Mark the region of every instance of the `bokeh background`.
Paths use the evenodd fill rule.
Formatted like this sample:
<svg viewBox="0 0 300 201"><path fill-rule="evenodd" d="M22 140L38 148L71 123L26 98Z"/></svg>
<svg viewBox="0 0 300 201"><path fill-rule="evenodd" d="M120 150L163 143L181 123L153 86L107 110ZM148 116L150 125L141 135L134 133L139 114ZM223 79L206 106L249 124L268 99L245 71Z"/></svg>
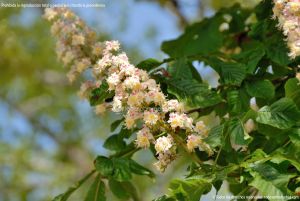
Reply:
<svg viewBox="0 0 300 201"><path fill-rule="evenodd" d="M80 100L76 93L81 83L69 84L66 77L67 70L57 61L54 49L55 43L50 34L49 24L41 18L43 10L39 8L0 8L0 201L43 201L49 200L66 189L93 168L93 159L98 155L106 155L110 153L102 147L104 141L110 134L110 123L119 118L116 114L108 113L100 117L95 115L88 102ZM108 39L119 40L128 54L131 61L135 64L146 58L164 59L165 55L160 50L160 45L162 41L175 38L181 34L187 25L213 15L215 11L222 7L231 5L236 2L240 2L245 7L253 6L260 0L99 0L95 1L83 0L70 2L74 3L103 3L105 8L79 8L73 9L78 15L100 35ZM181 176L190 162L181 157L176 162L172 164L164 174L159 173L155 181L141 176L134 178L134 182L138 188L141 199L145 201L151 200L167 191L167 184L170 179ZM149 151L145 150L135 155L137 161L155 171L152 165L154 159ZM199 72L209 83L213 84L217 81L214 72L208 67L197 65ZM83 200L88 183L72 196L70 200ZM71 3L68 1L6 1L10 3L18 2L29 3ZM108 191L109 201L115 200Z"/></svg>

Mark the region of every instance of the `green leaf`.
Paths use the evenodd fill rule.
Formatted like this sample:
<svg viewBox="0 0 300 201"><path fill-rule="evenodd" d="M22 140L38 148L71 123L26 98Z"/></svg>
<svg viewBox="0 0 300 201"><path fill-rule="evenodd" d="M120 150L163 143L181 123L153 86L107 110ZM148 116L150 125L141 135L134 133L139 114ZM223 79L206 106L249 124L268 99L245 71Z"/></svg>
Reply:
<svg viewBox="0 0 300 201"><path fill-rule="evenodd" d="M272 156L271 162L272 161L274 163L278 164L284 161L288 161L291 164L299 171L300 171L300 163L297 159L293 158L293 156L287 154L283 154L283 153L278 152L273 155Z"/></svg>
<svg viewBox="0 0 300 201"><path fill-rule="evenodd" d="M268 195L277 196L282 196L282 198L285 194L279 189L275 186L273 185L271 181L264 180L259 174L255 174L254 177L254 179L249 185L254 187L259 190L260 193L264 196L270 196ZM278 201L278 199L270 199L270 201Z"/></svg>
<svg viewBox="0 0 300 201"><path fill-rule="evenodd" d="M299 147L300 150L300 130L299 128L297 129L292 129L289 133L289 137L291 141L295 146Z"/></svg>
<svg viewBox="0 0 300 201"><path fill-rule="evenodd" d="M275 88L272 83L271 81L267 80L258 80L256 81L250 81L246 82L246 89L248 93L251 97L254 97L266 99L271 99L274 97L275 93Z"/></svg>
<svg viewBox="0 0 300 201"><path fill-rule="evenodd" d="M133 160L130 159L129 166L130 164L130 169L132 173L140 175L146 175L152 178L155 177L155 174L150 170L142 166Z"/></svg>
<svg viewBox="0 0 300 201"><path fill-rule="evenodd" d="M125 158L113 158L113 163L114 169L112 177L117 181L121 182L125 181L129 181L132 177L130 166L129 160Z"/></svg>
<svg viewBox="0 0 300 201"><path fill-rule="evenodd" d="M179 100L184 102L191 107L198 108L202 107L206 107L218 104L222 101L221 97L215 92L209 89L208 85L203 83L200 83L195 80L190 80L184 79L186 80L174 79L170 79L167 81L168 85L168 92L176 96Z"/></svg>
<svg viewBox="0 0 300 201"><path fill-rule="evenodd" d="M112 133L115 129L116 130L117 127L121 124L122 124L122 123L124 120L124 118L117 120L112 123L111 126L110 130Z"/></svg>
<svg viewBox="0 0 300 201"><path fill-rule="evenodd" d="M299 121L300 117L300 113L297 107L294 102L290 99L286 98L282 98L270 106L265 106L258 111L258 115L256 119L256 121L260 123L265 124L281 129L286 129L290 128L295 125Z"/></svg>
<svg viewBox="0 0 300 201"><path fill-rule="evenodd" d="M285 174L281 173L275 168L270 164L266 163L260 163L258 164L254 164L251 168L250 174L254 177L254 179L249 185L254 187L257 188L262 195L266 196L270 195L275 196L280 196L289 195L289 192L287 188L287 185L290 179L296 175L289 174ZM269 200L280 200L275 198Z"/></svg>
<svg viewBox="0 0 300 201"><path fill-rule="evenodd" d="M129 130L124 127L123 128L122 127L119 133L119 134L122 138L126 138L126 139L130 138L131 134L132 136L133 131L131 130Z"/></svg>
<svg viewBox="0 0 300 201"><path fill-rule="evenodd" d="M284 39L285 38L281 31L276 27L277 23L277 21L271 19L271 18L267 18L263 20L260 20L255 24L251 27L251 31L249 32L249 36L261 41L264 45L264 49L266 50L266 54L267 56L271 61L283 66L287 65L291 62L287 54L289 51L285 42Z"/></svg>
<svg viewBox="0 0 300 201"><path fill-rule="evenodd" d="M286 82L285 87L285 96L293 100L300 110L300 87L299 83L300 83L298 79L294 78L293 78L291 79L290 79Z"/></svg>
<svg viewBox="0 0 300 201"><path fill-rule="evenodd" d="M234 55L233 54L233 58L242 63L246 65L246 72L249 73L253 74L255 71L259 62L263 57L265 54L265 50L263 44L257 41L253 41L252 43L248 44L248 46L244 48L243 49L240 54Z"/></svg>
<svg viewBox="0 0 300 201"><path fill-rule="evenodd" d="M204 141L212 147L214 148L221 145L222 143L222 138L224 130L224 125L222 124L217 126L216 126L210 129L208 136Z"/></svg>
<svg viewBox="0 0 300 201"><path fill-rule="evenodd" d="M223 42L224 35L219 31L219 27L224 20L223 20L222 16L219 15L212 18L203 20L199 23L196 23L187 28L186 29L183 35L178 38L174 40L163 42L161 49L171 57L181 57L191 55L203 54L207 54L215 52L222 46Z"/></svg>
<svg viewBox="0 0 300 201"><path fill-rule="evenodd" d="M108 90L109 87L107 83L105 82L103 82L100 87L93 90L92 91L89 100L90 100L90 104L91 106L95 106L104 102L106 99L111 98L114 96L114 93L109 91Z"/></svg>
<svg viewBox="0 0 300 201"><path fill-rule="evenodd" d="M229 133L230 139L232 146L239 145L248 145L251 140L251 138L245 130L243 124L243 123L240 119L236 118L232 118L228 123L228 130L227 132Z"/></svg>
<svg viewBox="0 0 300 201"><path fill-rule="evenodd" d="M104 143L103 147L110 150L118 151L122 150L126 147L126 143L123 139L122 136L121 136L117 134L113 135L112 135L108 138L107 139Z"/></svg>
<svg viewBox="0 0 300 201"><path fill-rule="evenodd" d="M268 40L265 40L266 50L267 56L274 62L284 66L285 65L289 64L291 62L288 56L289 49L288 49L285 40L284 42L284 38L285 38L281 32L274 32L277 34L273 34L273 36L268 38Z"/></svg>
<svg viewBox="0 0 300 201"><path fill-rule="evenodd" d="M124 199L126 200L130 198L131 196L135 201L139 200L137 194L137 192L135 188L132 184L133 183L127 182L120 182L113 180L109 180L109 185L110 189L115 196L120 199Z"/></svg>
<svg viewBox="0 0 300 201"><path fill-rule="evenodd" d="M148 59L147 59L143 61L138 64L137 63L137 67L144 70L149 71L155 68L160 66L163 63L161 62L160 62L155 59L151 58L150 58Z"/></svg>
<svg viewBox="0 0 300 201"><path fill-rule="evenodd" d="M102 182L101 178L99 174L95 179L91 186L90 187L86 197L84 201L106 201L105 192L105 185L103 181Z"/></svg>
<svg viewBox="0 0 300 201"><path fill-rule="evenodd" d="M112 159L102 156L98 156L95 160L95 165L96 169L101 175L106 176L120 182L127 181L129 181L132 177L132 173L135 174L142 175L146 175L152 178L155 176L153 172L146 168L140 165L136 162L133 160L129 158L112 158Z"/></svg>
<svg viewBox="0 0 300 201"><path fill-rule="evenodd" d="M227 93L227 97L228 105L230 110L229 112L233 114L239 114L248 111L250 103L250 99L251 97L249 96L244 88L240 88L239 90L228 90Z"/></svg>
<svg viewBox="0 0 300 201"><path fill-rule="evenodd" d="M111 176L113 174L114 170L114 165L112 160L106 157L102 156L98 156L95 160L95 162L94 162L96 170L102 175L105 176Z"/></svg>
<svg viewBox="0 0 300 201"><path fill-rule="evenodd" d="M273 2L270 0L264 0L266 1L261 1L255 8L255 12L258 19L260 20L264 19L269 18L273 15Z"/></svg>
<svg viewBox="0 0 300 201"><path fill-rule="evenodd" d="M76 183L75 185L71 187L65 192L55 197L52 201L67 201L68 199L72 194L73 193L84 183L95 173L95 170L93 170Z"/></svg>
<svg viewBox="0 0 300 201"><path fill-rule="evenodd" d="M167 69L168 71L168 72L173 79L183 79L181 80L188 79L193 79L199 82L200 83L202 83L202 81L201 77L199 73L191 63L185 58L179 58L170 64Z"/></svg>
<svg viewBox="0 0 300 201"><path fill-rule="evenodd" d="M179 200L198 201L199 201L202 195L208 193L211 189L211 184L201 179L186 179L184 180L176 179L170 182L169 188L171 191L172 195L178 199Z"/></svg>
<svg viewBox="0 0 300 201"><path fill-rule="evenodd" d="M280 144L286 140L287 140L287 130L281 129L265 124L257 123L257 128L258 132L266 136L267 136L268 140L269 139L273 141L271 142L273 145Z"/></svg>
<svg viewBox="0 0 300 201"><path fill-rule="evenodd" d="M222 61L222 60L216 57L208 57L205 59L205 63L212 67L220 76L220 80L222 84L235 85L240 86L246 75L246 65L242 63L238 63L226 61Z"/></svg>

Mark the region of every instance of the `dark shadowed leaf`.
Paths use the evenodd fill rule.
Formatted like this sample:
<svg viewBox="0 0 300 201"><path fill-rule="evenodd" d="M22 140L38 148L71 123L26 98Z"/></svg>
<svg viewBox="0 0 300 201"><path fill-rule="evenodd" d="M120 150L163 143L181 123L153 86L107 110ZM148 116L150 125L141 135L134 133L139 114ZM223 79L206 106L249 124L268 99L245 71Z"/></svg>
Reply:
<svg viewBox="0 0 300 201"><path fill-rule="evenodd" d="M157 59L150 58L148 59L147 59L143 61L138 64L137 63L137 67L144 70L149 71L161 65L162 63L156 60Z"/></svg>
<svg viewBox="0 0 300 201"><path fill-rule="evenodd" d="M256 81L250 81L246 82L246 87L248 94L252 97L254 97L266 99L271 99L274 97L275 93L275 88L272 83L271 81L267 80L258 80Z"/></svg>
<svg viewBox="0 0 300 201"><path fill-rule="evenodd" d="M208 57L205 59L205 63L212 67L220 76L220 80L222 84L235 85L240 85L244 79L246 75L246 65L242 63L238 63L230 61L223 61L220 59L216 57Z"/></svg>
<svg viewBox="0 0 300 201"><path fill-rule="evenodd" d="M115 93L108 91L108 84L105 82L103 82L99 88L94 89L91 93L89 100L90 100L90 105L93 106L103 103L105 100L106 99L111 98L115 95L113 94Z"/></svg>
<svg viewBox="0 0 300 201"><path fill-rule="evenodd" d="M112 160L106 157L102 156L98 156L95 160L95 167L96 169L101 175L106 176L111 176L113 174L114 170L114 165Z"/></svg>

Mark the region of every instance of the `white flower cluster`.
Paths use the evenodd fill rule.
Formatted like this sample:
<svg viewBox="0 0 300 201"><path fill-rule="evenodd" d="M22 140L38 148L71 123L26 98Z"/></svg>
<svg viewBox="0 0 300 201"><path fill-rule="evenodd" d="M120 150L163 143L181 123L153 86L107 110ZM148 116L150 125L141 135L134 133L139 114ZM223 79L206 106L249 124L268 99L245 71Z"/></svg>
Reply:
<svg viewBox="0 0 300 201"><path fill-rule="evenodd" d="M282 29L284 34L287 38L287 44L290 50L289 57L294 58L300 55L300 0L274 0L274 5L273 9L274 17L278 18L279 24L278 26Z"/></svg>
<svg viewBox="0 0 300 201"><path fill-rule="evenodd" d="M105 82L109 85L108 91L114 91L114 96L111 103L106 103L96 106L96 113L101 114L109 107L114 112L120 112L124 113L125 119L125 125L128 130L138 126L138 122L142 122L142 127L137 133L136 146L139 148L148 148L152 143L157 153L158 162L154 165L161 171L164 171L167 166L176 158L176 143L172 136L178 132L183 130L187 137L187 144L188 150L192 152L196 147L213 154L208 145L202 140L207 136L208 130L202 121L193 124L193 119L183 112L183 105L176 100L168 100L162 92L160 87L153 78L152 80L146 71L139 69L130 64L126 54L120 51L120 44L116 41L108 41L101 43L95 41L95 33L88 29L84 23L75 15L69 10L65 8L46 9L45 17L49 20L53 22L52 32L58 39L57 51L60 59L67 65L71 66L70 80L73 81L79 73L90 67L94 75L95 81L88 81L82 85L80 95L87 98L91 89L98 87Z"/></svg>

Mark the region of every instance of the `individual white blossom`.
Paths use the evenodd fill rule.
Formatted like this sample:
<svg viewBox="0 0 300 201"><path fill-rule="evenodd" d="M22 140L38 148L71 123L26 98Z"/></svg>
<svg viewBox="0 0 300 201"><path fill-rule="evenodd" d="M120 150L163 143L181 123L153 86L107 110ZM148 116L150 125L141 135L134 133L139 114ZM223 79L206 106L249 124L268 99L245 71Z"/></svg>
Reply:
<svg viewBox="0 0 300 201"><path fill-rule="evenodd" d="M186 114L182 113L178 113L172 112L174 113L170 113L168 122L173 129L179 128L186 129L192 129L193 127L193 119L187 116Z"/></svg>
<svg viewBox="0 0 300 201"><path fill-rule="evenodd" d="M157 153L161 153L166 152L173 146L173 139L169 134L167 137L165 136L160 137L156 140L155 145L155 149Z"/></svg>
<svg viewBox="0 0 300 201"><path fill-rule="evenodd" d="M208 133L209 130L207 128L203 121L198 121L195 126L194 128L195 132L196 132L202 136L203 138L207 137Z"/></svg>
<svg viewBox="0 0 300 201"><path fill-rule="evenodd" d="M182 115L177 113L170 113L168 122L173 129L177 128L178 127L183 128L184 126L184 119Z"/></svg>
<svg viewBox="0 0 300 201"><path fill-rule="evenodd" d="M101 104L100 104L96 106L95 107L95 113L98 115L102 115L106 112L107 106L107 104L105 103Z"/></svg>
<svg viewBox="0 0 300 201"><path fill-rule="evenodd" d="M166 101L162 106L163 113L164 112L182 112L183 110L183 106L182 104L177 101L179 100L171 99L173 100Z"/></svg>
<svg viewBox="0 0 300 201"><path fill-rule="evenodd" d="M130 95L129 95L128 99L127 104L132 107L137 107L141 106L141 105L143 102L144 94L141 92L136 92L138 93L134 93Z"/></svg>
<svg viewBox="0 0 300 201"><path fill-rule="evenodd" d="M154 138L149 128L148 127L144 127L139 131L137 133L137 138L135 142L136 142L137 147L142 148L149 148L150 144L150 142L153 142L154 140Z"/></svg>
<svg viewBox="0 0 300 201"><path fill-rule="evenodd" d="M120 83L120 77L118 73L114 73L112 74L107 78L107 82L109 86L109 90L114 90L116 86Z"/></svg>
<svg viewBox="0 0 300 201"><path fill-rule="evenodd" d="M202 142L202 138L198 135L191 134L193 135L189 135L187 139L187 147L190 152L193 152L195 148L199 147L199 146Z"/></svg>
<svg viewBox="0 0 300 201"><path fill-rule="evenodd" d="M113 100L112 109L113 112L121 112L123 108L122 105L122 100L121 102L120 97L114 96Z"/></svg>
<svg viewBox="0 0 300 201"><path fill-rule="evenodd" d="M153 109L148 110L150 111L144 111L144 118L143 118L145 123L148 125L155 125L159 119L159 115L158 112Z"/></svg>

